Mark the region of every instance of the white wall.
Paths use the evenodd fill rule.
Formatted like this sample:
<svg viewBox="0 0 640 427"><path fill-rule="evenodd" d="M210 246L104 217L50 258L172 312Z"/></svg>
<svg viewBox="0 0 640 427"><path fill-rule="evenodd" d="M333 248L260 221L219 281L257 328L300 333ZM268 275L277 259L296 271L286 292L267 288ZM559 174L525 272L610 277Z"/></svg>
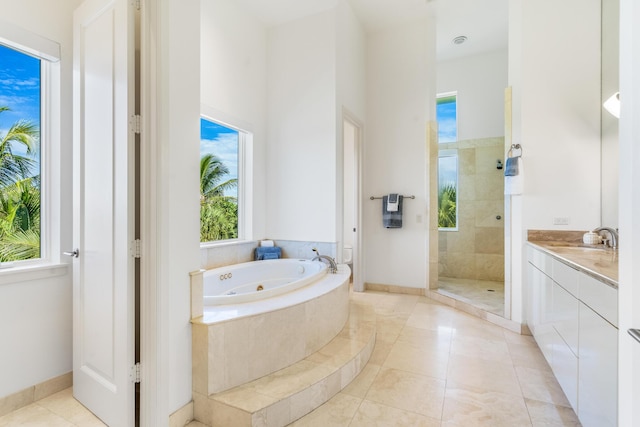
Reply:
<svg viewBox="0 0 640 427"><path fill-rule="evenodd" d="M344 113L348 114L351 120L357 120L362 128L359 132L366 132L366 34L348 2L342 2L336 7L337 33L336 53L337 57L336 68L336 140L337 144L336 159L337 170L336 207L337 226L335 239L339 242L337 249L338 259L342 259L342 248L346 242L353 246L356 235L352 231L355 226L359 229L360 225L354 223L355 207L356 203L364 203L362 196L359 200L355 200L356 195L354 191L355 179L354 162L359 153L354 152L357 143L356 139L356 128L347 129L344 125ZM347 142L344 138L352 138ZM346 142L348 149L344 146Z"/></svg>
<svg viewBox="0 0 640 427"><path fill-rule="evenodd" d="M476 139L500 136L504 136L504 91L508 84L508 66L507 49L437 63L437 93L457 91L458 97L458 140Z"/></svg>
<svg viewBox="0 0 640 427"><path fill-rule="evenodd" d="M367 51L367 127L365 135L364 188L364 225L363 229L365 266L364 271L364 282L424 289L427 285L428 267L428 254L427 179L429 170L426 132L428 120L433 119L435 114L435 27L429 20L421 20L368 35ZM402 229L385 229L382 224L381 200L368 201L369 196L382 196L388 193L399 193L405 195L416 195L416 200L404 200L403 225Z"/></svg>
<svg viewBox="0 0 640 427"><path fill-rule="evenodd" d="M342 106L346 108L361 121L365 121L366 106L366 35L360 22L347 2L341 2L336 9L337 34L336 53L337 58L336 65L337 105L338 109L336 121L342 123ZM342 139L340 133L337 138Z"/></svg>
<svg viewBox="0 0 640 427"><path fill-rule="evenodd" d="M512 320L522 321L523 248L527 229L563 230L589 230L599 225L600 217L600 0L572 0L559 3L551 0L532 2L518 0L510 3L509 79L513 89L513 142L522 144L523 154L525 191L523 196L512 197L512 276ZM569 218L569 225L553 225L554 216Z"/></svg>
<svg viewBox="0 0 640 427"><path fill-rule="evenodd" d="M0 339L3 349L0 354L0 398L72 370L72 294L71 271L69 267L68 273L62 276L36 280L0 284ZM41 1L36 0L19 2L8 0L0 0L1 20L12 23L41 36L57 42L61 45L60 79L61 87L59 112L60 116L60 166L57 187L61 194L58 212L54 212L56 222L52 225L61 229L59 247L53 247L54 259L58 259L61 250L67 250L71 247L72 169L71 165L72 151L72 43L72 12L80 2L79 0ZM10 270L4 270L0 274L11 274Z"/></svg>
<svg viewBox="0 0 640 427"><path fill-rule="evenodd" d="M200 3L160 0L158 4L157 55L155 69L158 74L155 82L157 117L157 140L152 141L157 148L158 162L154 177L158 192L154 214L158 216L154 238L157 242L156 253L150 256L155 257L158 266L156 287L158 295L158 327L161 338L157 353L159 372L160 399L168 399L168 414L158 414L158 425L164 425L169 414L190 402L192 397L191 376L190 272L198 269L200 264L199 241L199 210L200 86Z"/></svg>
<svg viewBox="0 0 640 427"><path fill-rule="evenodd" d="M267 161L267 236L278 239L334 242L336 238L336 192L337 186L336 167L336 20L334 11L327 11L269 29L268 40L268 72L267 112L268 134Z"/></svg>
<svg viewBox="0 0 640 427"><path fill-rule="evenodd" d="M201 24L202 28L201 53L201 102L207 109L216 113L214 118L253 134L252 150L253 164L251 177L253 190L248 203L254 213L251 217L252 223L248 225L252 233L244 237L258 239L266 237L265 233L266 215L262 214L266 208L266 155L267 151L266 130L266 101L267 75L266 71L267 37L266 27L254 18L243 11L235 2L228 0L201 1Z"/></svg>

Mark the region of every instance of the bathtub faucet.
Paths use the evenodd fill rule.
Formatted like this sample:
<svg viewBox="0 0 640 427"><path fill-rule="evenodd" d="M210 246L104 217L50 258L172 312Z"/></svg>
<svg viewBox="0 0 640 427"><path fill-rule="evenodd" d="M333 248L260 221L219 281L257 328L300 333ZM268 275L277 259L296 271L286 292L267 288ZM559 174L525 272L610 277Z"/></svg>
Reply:
<svg viewBox="0 0 640 427"><path fill-rule="evenodd" d="M324 255L320 255L320 254L316 248L312 248L312 249L316 254L316 255L312 260L312 261L316 261L316 260L320 261L324 260L328 262L330 267L330 273L334 274L337 273L337 265L334 259L328 256Z"/></svg>

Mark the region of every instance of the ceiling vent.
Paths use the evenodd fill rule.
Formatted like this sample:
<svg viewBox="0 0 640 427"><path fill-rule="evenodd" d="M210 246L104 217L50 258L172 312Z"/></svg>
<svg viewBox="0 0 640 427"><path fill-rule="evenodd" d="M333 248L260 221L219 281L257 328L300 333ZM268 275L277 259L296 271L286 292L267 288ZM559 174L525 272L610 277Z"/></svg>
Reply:
<svg viewBox="0 0 640 427"><path fill-rule="evenodd" d="M460 45L467 41L467 37L462 35L455 37L452 41L452 43L456 45Z"/></svg>

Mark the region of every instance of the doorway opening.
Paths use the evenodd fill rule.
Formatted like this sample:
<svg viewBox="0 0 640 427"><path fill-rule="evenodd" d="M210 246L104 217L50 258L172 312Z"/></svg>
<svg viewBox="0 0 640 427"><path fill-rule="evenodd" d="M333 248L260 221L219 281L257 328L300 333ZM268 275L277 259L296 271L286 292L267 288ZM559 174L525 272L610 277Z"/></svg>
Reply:
<svg viewBox="0 0 640 427"><path fill-rule="evenodd" d="M362 240L359 232L361 221L361 211L360 207L361 193L361 143L362 127L359 121L349 114L345 113L343 119L343 167L342 174L343 178L342 201L343 218L341 239L342 243L341 258L342 262L348 265L352 271L353 290L360 292L365 290L362 278L360 249L362 246Z"/></svg>

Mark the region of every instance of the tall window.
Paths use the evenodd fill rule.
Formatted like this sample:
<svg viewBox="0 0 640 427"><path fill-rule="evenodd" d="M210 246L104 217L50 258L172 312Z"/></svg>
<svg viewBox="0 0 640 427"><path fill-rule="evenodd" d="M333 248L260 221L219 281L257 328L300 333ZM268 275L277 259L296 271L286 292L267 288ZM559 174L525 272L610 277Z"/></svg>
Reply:
<svg viewBox="0 0 640 427"><path fill-rule="evenodd" d="M442 230L456 231L458 224L458 155L457 149L439 149L438 168L438 227ZM438 125L438 138L440 144L453 143L457 142L458 138L457 131L457 92L451 92L438 95L436 109L436 114Z"/></svg>
<svg viewBox="0 0 640 427"><path fill-rule="evenodd" d="M438 138L440 143L456 142L458 138L457 133L457 92L451 92L449 93L439 94L437 97L436 119L438 123Z"/></svg>
<svg viewBox="0 0 640 427"><path fill-rule="evenodd" d="M458 190L458 159L457 150L440 150L438 161L438 228L448 230L457 230L458 222L457 196Z"/></svg>
<svg viewBox="0 0 640 427"><path fill-rule="evenodd" d="M40 59L23 53L10 47L0 44L0 262L16 261L41 258L41 140L40 136L41 122L41 70L43 65Z"/></svg>
<svg viewBox="0 0 640 427"><path fill-rule="evenodd" d="M201 205L200 214L201 229L200 238L201 242L209 242L239 238L239 187L241 144L243 137L242 132L221 125L207 118L201 118L200 201Z"/></svg>

